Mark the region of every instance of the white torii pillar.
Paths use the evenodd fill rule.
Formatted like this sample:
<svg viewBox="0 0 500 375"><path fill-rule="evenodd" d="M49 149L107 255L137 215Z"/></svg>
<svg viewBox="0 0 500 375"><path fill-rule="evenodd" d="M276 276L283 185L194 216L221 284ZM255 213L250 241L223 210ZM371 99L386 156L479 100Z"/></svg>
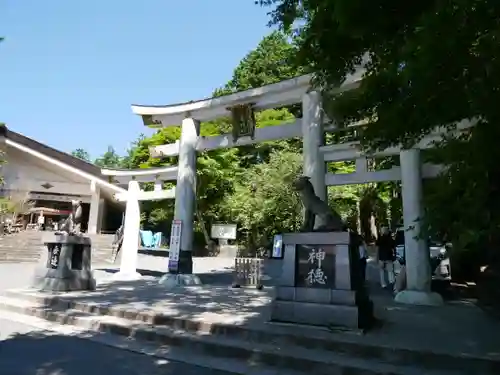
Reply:
<svg viewBox="0 0 500 375"><path fill-rule="evenodd" d="M323 114L321 94L315 90L303 95L302 104L302 110L303 114L302 119L303 149L303 175L309 177L315 192L318 197L325 201L327 198L327 191L325 179L325 163L323 154L320 152L320 148L324 144ZM316 218L315 227L322 225L320 218Z"/></svg>
<svg viewBox="0 0 500 375"><path fill-rule="evenodd" d="M137 270L137 265L140 229L140 207L139 202L145 200L149 201L154 200L173 199L175 196L175 188L167 190L162 190L163 182L175 180L177 175L177 166L170 166L155 168L128 170L114 169L101 169L101 173L118 183L128 183L128 191L124 193L116 194L115 197L118 201L126 201L123 241L121 251L121 260L120 271L113 276L115 280L135 280L141 277ZM142 191L138 182L155 182L154 191Z"/></svg>
<svg viewBox="0 0 500 375"><path fill-rule="evenodd" d="M102 217L102 205L100 204L101 198L100 189L95 180L92 180L90 185L91 195L90 207L88 223L88 228L87 232L90 234L94 234L99 233L101 229Z"/></svg>
<svg viewBox="0 0 500 375"><path fill-rule="evenodd" d="M176 189L174 220L180 220L182 228L181 233L178 266L172 269L169 262L169 272L183 274L192 274L193 265L192 262L192 257L194 230L194 212L196 201L196 172L197 154L196 147L200 126L199 121L192 118L186 118L182 121L181 130L181 136L179 146L178 171Z"/></svg>
<svg viewBox="0 0 500 375"><path fill-rule="evenodd" d="M120 271L112 276L114 280L127 281L136 280L142 277L137 271L137 265L140 230L140 201L151 200L173 199L175 196L175 188L164 190L144 191L140 189L138 181L132 179L128 184L128 191L124 194L119 194L115 197L120 201L126 201L126 205L123 240L121 251L121 258Z"/></svg>
<svg viewBox="0 0 500 375"><path fill-rule="evenodd" d="M426 239L420 237L420 233L421 225L419 221L423 214L422 191L422 174L419 148L400 151L400 158L402 189L403 213L405 232L405 248L407 289L400 292L395 296L395 301L401 303L420 305L438 306L443 304L443 299L439 294L431 292L431 279L430 254Z"/></svg>
<svg viewBox="0 0 500 375"><path fill-rule="evenodd" d="M141 276L137 271L137 265L138 249L140 225L140 206L139 201L140 187L138 182L132 179L128 184L128 190L125 197L119 197L119 200L126 200L123 241L121 249L121 260L120 271L112 276L114 280L127 281L137 280L141 278Z"/></svg>

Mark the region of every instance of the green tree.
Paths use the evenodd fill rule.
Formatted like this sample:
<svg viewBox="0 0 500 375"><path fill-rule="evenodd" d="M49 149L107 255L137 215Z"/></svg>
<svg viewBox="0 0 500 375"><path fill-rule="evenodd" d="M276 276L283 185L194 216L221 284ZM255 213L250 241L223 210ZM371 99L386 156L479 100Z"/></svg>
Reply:
<svg viewBox="0 0 500 375"><path fill-rule="evenodd" d="M253 165L239 175L234 188L234 193L222 203L227 216L233 221L238 223L240 232L243 238L243 242L249 250L258 251L268 247L272 240L274 234L299 230L301 222L302 205L298 196L292 188L291 181L299 175L302 167L302 156L294 150L271 151L268 162Z"/></svg>
<svg viewBox="0 0 500 375"><path fill-rule="evenodd" d="M273 210L288 204L280 194L267 197L266 204L250 205L242 202L253 194L242 194L250 191L252 182L245 178L248 170L259 171L261 167L269 169L269 174L273 174L273 181L282 186L288 195L291 188L288 184L290 177L284 169L275 169L278 160L301 160L302 139L263 142L230 150L217 150L198 154L198 173L196 222L198 233L204 237L204 242L209 243L208 232L210 223L215 221L236 220L244 232L247 244L253 248L265 246L270 234L296 230L301 220L300 209L298 215L294 210L290 220L273 220ZM231 80L222 90L216 90L215 95L226 94L281 81L302 74L303 70L293 64L295 48L282 33L275 32L263 39L261 43L243 59L235 70ZM180 138L180 130L177 126L160 130L152 136L142 139L130 153L131 166L137 168L145 168L163 165L177 165L177 158L150 158L149 151L150 146L172 143ZM337 187L330 189L331 202L340 207L339 211L344 217L357 222L357 202L363 194L365 188ZM168 230L173 213L173 202L164 203L150 202L144 204L144 223ZM295 120L294 114L287 108L264 110L256 114L257 128L278 125ZM230 133L232 124L229 119L224 118L202 124L201 135L211 136ZM253 229L249 227L250 220L256 217L266 217L265 230L259 225ZM228 201L246 208L233 215L226 205Z"/></svg>
<svg viewBox="0 0 500 375"><path fill-rule="evenodd" d="M288 40L287 36L283 32L275 31L264 37L257 47L246 55L240 62L234 71L231 80L222 88L215 90L214 96L226 95L235 92L259 87L295 77L302 74L302 69L293 63L296 49Z"/></svg>
<svg viewBox="0 0 500 375"><path fill-rule="evenodd" d="M130 146L127 150L125 156L122 157L120 163L120 168L127 169L133 169L134 167L134 157L135 151L138 146L140 142L146 138L144 134L141 133L136 140L131 143Z"/></svg>
<svg viewBox="0 0 500 375"><path fill-rule="evenodd" d="M97 158L94 162L94 164L102 168L118 168L122 167L123 163L122 162L122 158L117 154L115 150L112 146L108 146L107 150L101 157Z"/></svg>
<svg viewBox="0 0 500 375"><path fill-rule="evenodd" d="M220 212L219 206L224 197L232 191L233 178L238 172L238 149L222 149L199 153L197 160L197 205L195 211L197 244L210 245L209 233L210 225L213 221L222 221L224 216ZM131 152L130 159L132 168L146 168L173 165L178 163L177 157L163 158L151 158L149 151L149 147L173 143L180 139L180 127L171 127L158 130L153 136L141 138ZM166 232L170 231L170 224L173 217L174 201L165 202L144 202L143 209L143 219L144 225ZM201 136L212 136L220 134L218 125L211 122L201 124Z"/></svg>
<svg viewBox="0 0 500 375"><path fill-rule="evenodd" d="M226 85L214 91L213 96L227 95L236 92L259 87L293 78L303 74L303 69L294 63L296 48L282 32L274 31L262 39L257 46L244 57L235 69L231 78ZM300 153L301 142L297 140L276 141L240 147L240 156L241 166L246 167L267 160L270 151L294 144ZM256 114L257 127L273 126L294 120L295 116L300 114L300 108L295 105L290 108L273 109L261 111ZM221 133L230 133L232 125L229 119L221 119L215 122Z"/></svg>
<svg viewBox="0 0 500 375"><path fill-rule="evenodd" d="M232 194L234 183L238 180L240 173L240 167L250 167L255 164L265 162L269 157L271 150L276 151L288 146L288 142L268 142L256 145L246 146L237 149L215 150L198 154L197 181L197 202L196 219L198 232L203 235L205 244L209 242L208 231L211 222L225 221L225 211L221 208L222 202ZM221 89L215 90L214 96L224 95L247 89L281 81L301 74L300 70L290 63L293 56L293 47L282 33L274 32L262 40L257 47L246 56L234 71L232 79ZM144 168L163 165L177 165L177 157L172 158L154 159L149 157L149 147L174 142L180 138L180 130L177 126L172 128L162 129L151 137L146 138L139 142L130 155L131 164L135 167ZM171 202L161 205L157 203L147 203L148 207L144 211L149 212L144 219L152 225L160 225L167 226L173 214L173 206ZM291 121L295 118L287 109L262 111L256 115L257 127L273 126L287 121ZM229 119L224 118L201 124L201 135L211 136L230 133L232 124ZM296 152L300 152L300 143L294 142L299 147Z"/></svg>
<svg viewBox="0 0 500 375"><path fill-rule="evenodd" d="M82 160L87 161L85 162L90 162L90 155L86 150L79 148L71 152L71 155Z"/></svg>
<svg viewBox="0 0 500 375"><path fill-rule="evenodd" d="M196 218L197 240L209 244L208 230L212 222L236 221L241 229L241 233L247 245L253 249L265 247L272 238L273 233L295 231L301 223L301 203L291 189L289 182L301 169L301 157L302 143L301 139L264 142L234 149L221 150L199 153L197 172L197 201ZM297 50L282 33L275 32L263 39L259 45L244 58L235 70L232 79L221 89L215 91L214 95L222 95L277 82L302 74L304 70L292 63ZM177 157L163 158L151 158L149 152L151 146L173 143L180 138L180 127L171 127L160 130L150 137L141 138L130 151L127 160L131 168L145 168L177 164ZM143 208L143 224L168 232L173 214L173 201L165 202L145 202ZM337 187L329 190L332 203L340 207L339 211L344 217L356 221L356 203L366 189L349 187ZM296 111L292 111L288 108L263 110L256 114L257 128L274 126L294 120ZM229 119L223 118L217 120L201 124L201 135L214 136L231 132L231 123ZM266 187L255 195L252 191L257 185Z"/></svg>
<svg viewBox="0 0 500 375"><path fill-rule="evenodd" d="M259 2L273 7L271 21L289 32L297 23L298 59L317 73L316 83L328 91L342 82L364 58L366 73L360 89L337 96L331 104L338 118L345 123L365 119L370 120L362 139L367 146L377 148L400 143L409 147L438 125L454 124L464 119L479 120L475 126L457 139L444 139L432 160L447 164L448 168L441 177L434 181L427 197L427 210L424 222L428 231L449 237L457 247L483 249L482 254L498 257L497 249L500 244L500 195L498 187L500 148L495 145L500 133L500 108L497 103L500 97L500 66L498 37L500 33L500 2L488 0L415 1L411 2L354 0L268 0Z"/></svg>

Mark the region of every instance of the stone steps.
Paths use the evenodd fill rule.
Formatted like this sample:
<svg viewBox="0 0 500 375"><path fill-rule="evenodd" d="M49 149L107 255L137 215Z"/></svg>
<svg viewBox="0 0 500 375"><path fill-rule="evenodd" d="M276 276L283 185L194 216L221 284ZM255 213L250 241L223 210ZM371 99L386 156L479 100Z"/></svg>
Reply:
<svg viewBox="0 0 500 375"><path fill-rule="evenodd" d="M389 342L384 346L365 343L361 340L352 340L347 336L318 329L317 332L298 326L268 324L264 327L217 324L175 316L160 315L149 310L135 311L127 310L107 304L101 305L26 291L7 291L0 300L0 308L13 312L31 315L50 321L82 327L90 331L106 333L128 338L134 342L158 346L172 354L179 353L181 362L186 352L190 353L186 361L197 356L216 358L215 364L238 361L240 370L230 372L236 374L248 374L250 364L255 374L265 374L272 369L288 374L298 373L368 375L422 375L456 375L474 373L487 375L500 373L500 362L484 357L473 357L441 352L404 349L395 347Z"/></svg>
<svg viewBox="0 0 500 375"><path fill-rule="evenodd" d="M271 369L267 371L245 363L236 359L225 359L222 361L216 357L194 354L190 348L186 349L177 347L160 346L157 344L141 340L131 339L127 337L110 333L103 330L97 331L88 327L93 325L88 321L78 326L69 323L63 324L54 320L52 321L45 318L39 321L35 315L28 317L24 314L20 314L12 311L17 309L11 309L11 311L4 311L0 312L1 316L6 319L22 322L28 320L28 324L36 326L48 331L52 331L62 334L77 337L120 349L138 353L170 361L181 362L200 367L200 373L203 373L202 369L211 370L215 369L217 374L224 375L303 375L303 372L289 371L282 371ZM30 305L25 305L17 304L19 311L30 307Z"/></svg>
<svg viewBox="0 0 500 375"><path fill-rule="evenodd" d="M43 236L45 232L27 231L0 237L0 263L15 263L38 262L46 250L43 245ZM90 235L92 242L92 259L93 263L99 263L108 262L111 256L112 250L112 242L114 237L111 235Z"/></svg>

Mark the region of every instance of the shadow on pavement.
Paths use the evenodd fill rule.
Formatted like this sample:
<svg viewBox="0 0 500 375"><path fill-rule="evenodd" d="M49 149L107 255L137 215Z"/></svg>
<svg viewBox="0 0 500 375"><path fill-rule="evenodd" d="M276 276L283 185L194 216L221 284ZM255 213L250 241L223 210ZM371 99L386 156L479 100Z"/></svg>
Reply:
<svg viewBox="0 0 500 375"><path fill-rule="evenodd" d="M233 273L232 269L226 269L222 270L218 270L204 273L198 273L197 276L199 276L203 284L212 285L231 285L233 281ZM137 269L137 272L146 277L151 277L158 278L162 277L166 273L159 271L143 269ZM120 269L110 268L99 268L95 270L111 274L117 273Z"/></svg>
<svg viewBox="0 0 500 375"><path fill-rule="evenodd" d="M148 374L153 375L161 374L206 375L220 375L222 372L158 358L115 348L73 336L58 335L43 331L14 335L0 342L0 374L13 375L107 375L113 374L130 375ZM94 335L89 332L84 335L88 337Z"/></svg>
<svg viewBox="0 0 500 375"><path fill-rule="evenodd" d="M168 258L169 256L169 251L167 250L163 250L143 249L138 249L138 254L145 255L147 255L155 257L161 257Z"/></svg>

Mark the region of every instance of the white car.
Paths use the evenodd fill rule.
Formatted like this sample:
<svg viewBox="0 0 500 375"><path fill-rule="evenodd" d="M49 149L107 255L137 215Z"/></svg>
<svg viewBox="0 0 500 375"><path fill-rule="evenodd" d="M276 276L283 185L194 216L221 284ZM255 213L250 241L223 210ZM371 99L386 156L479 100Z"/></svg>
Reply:
<svg viewBox="0 0 500 375"><path fill-rule="evenodd" d="M431 263L435 267L433 271L433 279L440 280L451 280L451 271L449 253L447 249L450 245L444 244L429 240L428 242L430 251ZM402 228L397 230L395 235L396 247L396 253L395 272L399 273L400 266L405 263L405 255L404 232Z"/></svg>

